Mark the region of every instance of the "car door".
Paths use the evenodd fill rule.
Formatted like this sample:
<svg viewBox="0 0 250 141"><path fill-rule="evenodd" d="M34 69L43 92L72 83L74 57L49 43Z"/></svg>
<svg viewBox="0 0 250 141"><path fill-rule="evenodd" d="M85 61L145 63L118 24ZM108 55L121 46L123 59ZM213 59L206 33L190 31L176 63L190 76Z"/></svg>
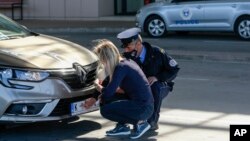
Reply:
<svg viewBox="0 0 250 141"><path fill-rule="evenodd" d="M184 0L177 0L179 1L174 0L171 5L168 9L166 13L167 20L168 24L168 30L183 31L187 31L198 30L204 27L204 22L203 24L204 16L204 11L202 5L203 0L188 0L190 1Z"/></svg>
<svg viewBox="0 0 250 141"><path fill-rule="evenodd" d="M211 30L228 30L233 27L233 19L237 9L237 3L232 1L218 0L214 1L216 0L210 1L212 0L208 0L206 4L203 5L204 11L204 15L206 26L207 26L206 29Z"/></svg>

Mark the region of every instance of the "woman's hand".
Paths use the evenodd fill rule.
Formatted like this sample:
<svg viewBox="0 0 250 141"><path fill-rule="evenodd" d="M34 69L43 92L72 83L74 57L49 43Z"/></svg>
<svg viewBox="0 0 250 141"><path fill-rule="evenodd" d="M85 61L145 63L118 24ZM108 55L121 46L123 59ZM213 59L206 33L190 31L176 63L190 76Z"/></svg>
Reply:
<svg viewBox="0 0 250 141"><path fill-rule="evenodd" d="M102 84L101 86L99 80L97 78L94 82L95 87L97 90L97 91L101 93L101 91L103 88Z"/></svg>
<svg viewBox="0 0 250 141"><path fill-rule="evenodd" d="M93 106L96 102L96 99L94 98L89 98L87 99L86 99L84 104L84 108L88 109Z"/></svg>

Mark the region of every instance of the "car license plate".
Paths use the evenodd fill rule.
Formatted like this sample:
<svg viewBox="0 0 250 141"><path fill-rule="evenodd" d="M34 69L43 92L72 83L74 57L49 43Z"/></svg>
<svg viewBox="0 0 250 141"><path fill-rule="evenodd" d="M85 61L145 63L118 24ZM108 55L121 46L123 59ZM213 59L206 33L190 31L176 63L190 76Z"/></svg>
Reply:
<svg viewBox="0 0 250 141"><path fill-rule="evenodd" d="M71 115L80 115L78 114L86 113L91 111L98 110L99 108L99 101L98 101L91 107L87 109L84 107L85 101L79 101L77 102L71 103Z"/></svg>

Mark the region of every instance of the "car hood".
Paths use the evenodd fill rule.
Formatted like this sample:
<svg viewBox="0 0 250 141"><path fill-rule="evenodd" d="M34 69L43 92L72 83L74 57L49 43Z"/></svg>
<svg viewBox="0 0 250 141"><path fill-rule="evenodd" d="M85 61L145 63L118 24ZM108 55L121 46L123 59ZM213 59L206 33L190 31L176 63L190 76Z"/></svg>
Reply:
<svg viewBox="0 0 250 141"><path fill-rule="evenodd" d="M81 65L87 65L97 61L98 60L97 56L87 49L81 46L68 41L53 37L44 35L37 36L31 36L23 38L17 39L6 40L0 41L0 65L15 67L25 68L48 69L59 69L72 68L72 63L78 63Z"/></svg>

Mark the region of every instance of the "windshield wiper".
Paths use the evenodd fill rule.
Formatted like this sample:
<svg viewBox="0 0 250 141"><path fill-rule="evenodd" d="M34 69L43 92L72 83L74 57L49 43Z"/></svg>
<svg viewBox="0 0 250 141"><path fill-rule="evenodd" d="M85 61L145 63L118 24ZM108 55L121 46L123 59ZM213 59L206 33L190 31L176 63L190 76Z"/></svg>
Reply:
<svg viewBox="0 0 250 141"><path fill-rule="evenodd" d="M34 36L39 36L40 34L30 31L30 34Z"/></svg>

